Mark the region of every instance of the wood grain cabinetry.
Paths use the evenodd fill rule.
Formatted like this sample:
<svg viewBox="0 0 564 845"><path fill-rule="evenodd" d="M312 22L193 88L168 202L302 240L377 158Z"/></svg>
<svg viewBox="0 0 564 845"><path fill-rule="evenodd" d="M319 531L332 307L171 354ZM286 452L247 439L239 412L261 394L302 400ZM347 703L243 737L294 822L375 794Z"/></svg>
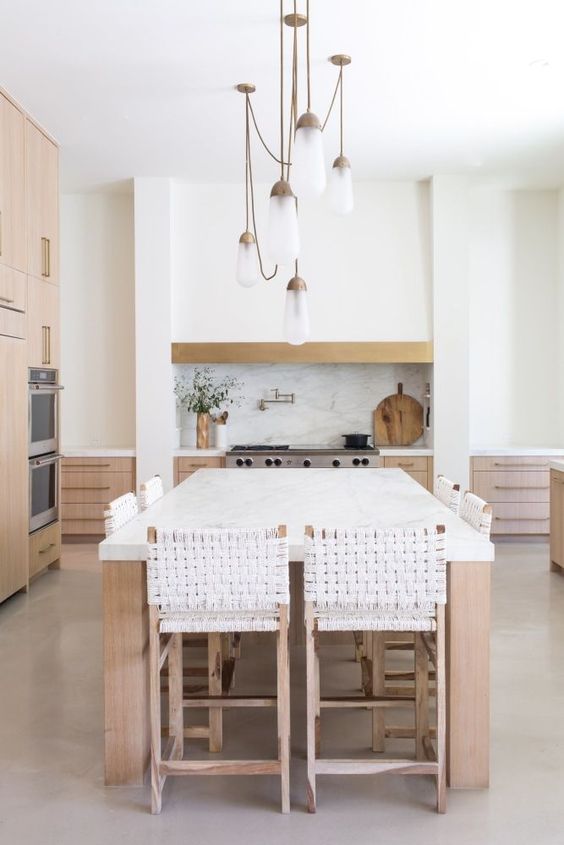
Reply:
<svg viewBox="0 0 564 845"><path fill-rule="evenodd" d="M0 602L28 584L28 529L29 523L28 500L27 397L26 349L24 340L8 337L0 337L0 477L2 481L2 492L0 496Z"/></svg>
<svg viewBox="0 0 564 845"><path fill-rule="evenodd" d="M55 564L60 560L61 548L61 523L58 521L41 529L30 535L29 540L29 576L32 578L44 569Z"/></svg>
<svg viewBox="0 0 564 845"><path fill-rule="evenodd" d="M26 123L26 179L27 233L27 264L28 274L57 284L59 279L58 158L58 149L52 141L28 119Z"/></svg>
<svg viewBox="0 0 564 845"><path fill-rule="evenodd" d="M49 367L58 369L60 364L59 296L59 287L32 276L28 276L28 304L27 327L28 349L28 366L33 367Z"/></svg>
<svg viewBox="0 0 564 845"><path fill-rule="evenodd" d="M550 529L550 518L549 491L550 475L549 466L550 456L484 456L471 458L471 483L473 492L490 503L493 511L492 534L513 534L517 535L538 534L547 534Z"/></svg>
<svg viewBox="0 0 564 845"><path fill-rule="evenodd" d="M25 192L25 115L7 97L0 93L0 264L25 272L27 268L26 259Z"/></svg>
<svg viewBox="0 0 564 845"><path fill-rule="evenodd" d="M115 457L77 458L63 458L62 465L61 499L62 519L62 535L104 535L104 511L108 503L115 498L135 489L135 458Z"/></svg>
<svg viewBox="0 0 564 845"><path fill-rule="evenodd" d="M550 551L551 569L564 575L564 471L550 470Z"/></svg>
<svg viewBox="0 0 564 845"><path fill-rule="evenodd" d="M175 486L188 478L199 469L206 468L221 468L225 466L225 457L174 457L174 482Z"/></svg>
<svg viewBox="0 0 564 845"><path fill-rule="evenodd" d="M383 459L385 468L398 468L403 470L419 483L427 489L433 491L433 458L425 456L403 456L385 456Z"/></svg>
<svg viewBox="0 0 564 845"><path fill-rule="evenodd" d="M0 335L15 337L25 339L27 334L26 325L27 291L27 280L25 274L8 266L0 264Z"/></svg>

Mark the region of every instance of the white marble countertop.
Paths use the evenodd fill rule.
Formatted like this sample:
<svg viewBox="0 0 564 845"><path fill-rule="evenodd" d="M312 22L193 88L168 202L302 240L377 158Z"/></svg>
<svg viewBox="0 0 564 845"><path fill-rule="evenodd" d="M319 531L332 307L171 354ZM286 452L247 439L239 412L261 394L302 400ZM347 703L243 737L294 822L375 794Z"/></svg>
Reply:
<svg viewBox="0 0 564 845"><path fill-rule="evenodd" d="M474 457L483 456L508 456L512 457L527 456L564 456L564 448L532 447L527 447L513 446L515 447L483 448L470 448L470 455Z"/></svg>
<svg viewBox="0 0 564 845"><path fill-rule="evenodd" d="M74 458L75 457L136 457L136 452L134 448L112 447L94 447L71 446L62 448L62 453L64 457Z"/></svg>
<svg viewBox="0 0 564 845"><path fill-rule="evenodd" d="M99 545L99 558L104 561L145 560L147 528L151 526L164 527L188 526L211 527L256 527L287 524L291 560L303 560L303 534L306 523L319 527L360 526L429 526L444 524L447 530L447 556L450 561L493 561L495 548L492 543L453 513L437 499L400 469L380 469L368 470L345 469L335 472L331 469L280 469L274 473L262 469L241 473L238 469L214 470L202 469L182 483Z"/></svg>
<svg viewBox="0 0 564 845"><path fill-rule="evenodd" d="M551 460L549 466L550 464L550 468L559 472L563 472L564 474L564 460Z"/></svg>

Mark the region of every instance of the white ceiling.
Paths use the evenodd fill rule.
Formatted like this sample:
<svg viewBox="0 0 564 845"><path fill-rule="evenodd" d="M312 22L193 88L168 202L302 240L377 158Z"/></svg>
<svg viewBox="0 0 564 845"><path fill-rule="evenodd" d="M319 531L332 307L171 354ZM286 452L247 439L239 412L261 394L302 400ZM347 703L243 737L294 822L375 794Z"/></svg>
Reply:
<svg viewBox="0 0 564 845"><path fill-rule="evenodd" d="M278 97L277 0L61 0L0 0L0 81L62 144L62 177L64 190L90 190L136 176L170 176L200 181L240 181L243 177L243 97L232 90L238 81L254 81L258 87L253 101L268 142L276 145ZM354 62L345 72L346 147L357 179L425 178L436 172L469 172L517 186L551 186L564 183L564 2L556 0L311 0L313 106L322 116L328 105L337 70L326 61L333 52L349 52ZM276 177L271 161L256 148L256 176L269 182ZM338 153L335 123L326 134L328 160Z"/></svg>

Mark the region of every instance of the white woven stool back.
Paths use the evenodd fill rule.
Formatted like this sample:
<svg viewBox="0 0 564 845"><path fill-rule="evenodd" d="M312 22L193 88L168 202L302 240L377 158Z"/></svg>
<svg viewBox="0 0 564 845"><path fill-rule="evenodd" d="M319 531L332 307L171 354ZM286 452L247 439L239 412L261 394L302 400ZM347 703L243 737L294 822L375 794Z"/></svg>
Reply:
<svg viewBox="0 0 564 845"><path fill-rule="evenodd" d="M105 521L105 533L107 537L123 526L138 514L138 504L134 493L130 492L121 496L110 502L107 509L104 513Z"/></svg>
<svg viewBox="0 0 564 845"><path fill-rule="evenodd" d="M159 606L162 613L199 611L209 613L236 611L277 611L280 604L287 604L289 600L288 549L286 538L279 536L277 528L257 529L156 529L156 542L148 545L147 560L148 602Z"/></svg>
<svg viewBox="0 0 564 845"><path fill-rule="evenodd" d="M455 484L444 476L440 475L436 478L435 493L436 497L452 511L456 514L459 512L461 496L459 484Z"/></svg>
<svg viewBox="0 0 564 845"><path fill-rule="evenodd" d="M459 516L488 538L491 532L492 518L492 508L483 499L468 491L464 495L461 504Z"/></svg>
<svg viewBox="0 0 564 845"><path fill-rule="evenodd" d="M147 481L142 483L140 486L139 503L140 510L143 511L164 495L164 491L162 479L159 475L155 475Z"/></svg>
<svg viewBox="0 0 564 845"><path fill-rule="evenodd" d="M313 602L317 610L333 612L346 611L416 612L432 617L435 613L435 604L446 604L446 567L444 526L431 529L388 529L374 528L330 529L314 532L314 537L305 537L304 586L304 600Z"/></svg>

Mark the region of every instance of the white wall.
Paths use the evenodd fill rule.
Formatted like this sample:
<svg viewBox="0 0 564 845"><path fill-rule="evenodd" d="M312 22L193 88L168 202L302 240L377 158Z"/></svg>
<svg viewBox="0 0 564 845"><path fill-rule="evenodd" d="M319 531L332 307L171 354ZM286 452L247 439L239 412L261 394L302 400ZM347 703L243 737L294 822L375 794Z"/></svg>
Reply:
<svg viewBox="0 0 564 845"><path fill-rule="evenodd" d="M133 197L128 194L75 194L61 196L61 376L65 389L62 399L62 438L64 446L80 445L133 446L135 433L135 377L133 227Z"/></svg>
<svg viewBox="0 0 564 845"><path fill-rule="evenodd" d="M302 250L299 269L308 284L312 340L327 341L362 340L426 340L432 337L429 211L429 187L427 183L400 182L373 182L355 184L355 211L348 217L337 217L328 210L324 201L299 203ZM235 260L239 236L244 229L244 196L242 184L191 184L174 182L173 340L178 341L283 341L282 323L285 288L294 268L283 268L275 279L246 290L235 283ZM257 224L264 240L270 186L256 185ZM272 269L269 259L264 260L268 274Z"/></svg>
<svg viewBox="0 0 564 845"><path fill-rule="evenodd" d="M563 446L564 442L562 409L563 371L558 341L562 324L558 316L558 193L554 191L510 191L482 188L473 190L470 197L470 375L471 443L477 445Z"/></svg>

